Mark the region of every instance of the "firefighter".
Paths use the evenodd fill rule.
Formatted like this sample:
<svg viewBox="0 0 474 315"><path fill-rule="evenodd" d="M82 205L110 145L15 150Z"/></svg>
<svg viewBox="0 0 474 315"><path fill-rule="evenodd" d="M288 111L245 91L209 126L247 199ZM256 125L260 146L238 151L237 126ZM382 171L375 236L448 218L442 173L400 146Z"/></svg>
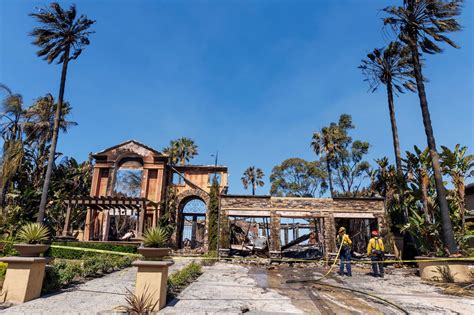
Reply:
<svg viewBox="0 0 474 315"><path fill-rule="evenodd" d="M339 253L340 261L340 268L339 275L343 276L344 274L344 264L346 267L347 271L347 275L351 277L352 276L351 267L351 248L352 242L348 235L346 234L346 230L344 227L340 227L338 234L339 234L336 240L336 242L338 250L340 249L340 255ZM342 247L341 249L341 245L342 243Z"/></svg>
<svg viewBox="0 0 474 315"><path fill-rule="evenodd" d="M380 238L377 230L372 230L372 237L369 241L367 249L367 255L371 258L372 262L373 276L378 277L384 278L384 269L383 265L384 253L384 246L382 238Z"/></svg>

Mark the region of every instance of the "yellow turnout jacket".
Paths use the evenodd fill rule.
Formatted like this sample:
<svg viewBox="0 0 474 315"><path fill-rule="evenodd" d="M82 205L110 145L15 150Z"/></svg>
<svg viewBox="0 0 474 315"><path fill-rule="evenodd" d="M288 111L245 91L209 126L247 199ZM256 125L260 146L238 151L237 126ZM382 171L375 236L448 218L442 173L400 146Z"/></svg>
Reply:
<svg viewBox="0 0 474 315"><path fill-rule="evenodd" d="M372 255L372 250L377 250L384 251L384 246L383 241L381 238L377 237L374 237L369 240L369 241L367 249L367 255L370 256Z"/></svg>

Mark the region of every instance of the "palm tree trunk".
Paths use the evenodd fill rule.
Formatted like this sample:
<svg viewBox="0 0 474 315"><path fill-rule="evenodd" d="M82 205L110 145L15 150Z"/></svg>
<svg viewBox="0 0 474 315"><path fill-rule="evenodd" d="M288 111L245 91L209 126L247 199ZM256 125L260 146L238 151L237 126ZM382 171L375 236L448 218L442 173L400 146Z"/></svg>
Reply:
<svg viewBox="0 0 474 315"><path fill-rule="evenodd" d="M334 198L334 192L332 178L332 171L330 165L330 161L328 156L326 153L326 164L328 175L329 186L331 197L332 198Z"/></svg>
<svg viewBox="0 0 474 315"><path fill-rule="evenodd" d="M413 60L414 72L423 119L424 126L431 157L436 187L438 201L441 214L443 235L444 243L450 254L458 254L458 249L455 240L446 195L446 191L443 182L438 154L436 149L436 145L433 131L430 116L423 78L418 52L417 41L416 35L412 35L410 47Z"/></svg>
<svg viewBox="0 0 474 315"><path fill-rule="evenodd" d="M256 182L252 182L252 195L255 195L256 186Z"/></svg>
<svg viewBox="0 0 474 315"><path fill-rule="evenodd" d="M67 74L67 70L69 59L69 54L70 48L66 47L64 54L64 59L62 69L60 87L58 101L54 121L53 131L50 150L43 188L37 221L39 223L43 223L46 206L51 177L54 162L56 153L56 149L58 138L60 121L63 102L66 79Z"/></svg>
<svg viewBox="0 0 474 315"><path fill-rule="evenodd" d="M389 77L387 84L387 95L388 99L389 111L392 133L393 142L395 157L397 172L400 182L403 178L402 166L401 157L401 153L399 141L398 131L395 114L393 94L393 90L392 81ZM402 209L404 217L404 223L408 223L408 211L404 204L404 191L403 186L405 185L401 182L398 188L400 196L400 205Z"/></svg>

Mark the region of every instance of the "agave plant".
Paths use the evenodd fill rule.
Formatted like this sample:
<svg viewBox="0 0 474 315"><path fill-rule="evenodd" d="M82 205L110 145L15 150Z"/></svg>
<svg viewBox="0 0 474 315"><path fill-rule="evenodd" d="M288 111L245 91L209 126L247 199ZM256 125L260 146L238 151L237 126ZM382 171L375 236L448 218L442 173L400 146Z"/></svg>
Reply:
<svg viewBox="0 0 474 315"><path fill-rule="evenodd" d="M17 235L18 239L28 244L38 244L45 241L49 240L49 231L47 227L42 224L36 223L28 223L21 228Z"/></svg>
<svg viewBox="0 0 474 315"><path fill-rule="evenodd" d="M160 227L155 227L147 230L143 235L143 246L146 247L163 247L167 242L168 238L168 234L164 228Z"/></svg>
<svg viewBox="0 0 474 315"><path fill-rule="evenodd" d="M127 293L125 298L127 305L120 306L115 309L119 310L124 311L128 314L149 314L153 313L157 305L158 305L159 299L155 300L153 292L148 291L149 287L147 285L141 295L137 295L133 292L127 288Z"/></svg>

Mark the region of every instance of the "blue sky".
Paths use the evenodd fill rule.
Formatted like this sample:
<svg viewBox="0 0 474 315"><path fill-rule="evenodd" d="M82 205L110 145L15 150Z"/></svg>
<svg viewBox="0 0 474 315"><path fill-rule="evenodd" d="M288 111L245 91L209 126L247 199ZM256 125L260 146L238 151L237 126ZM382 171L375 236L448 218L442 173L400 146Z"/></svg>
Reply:
<svg viewBox="0 0 474 315"><path fill-rule="evenodd" d="M79 58L70 65L65 97L73 107L72 119L80 124L60 137L59 151L82 161L89 154L129 139L136 139L160 150L172 139L184 136L193 138L199 146L200 155L192 162L202 164L214 164L213 154L219 149L219 163L229 166L230 193L245 193L239 179L245 168L252 165L262 168L266 175L270 175L272 167L289 157L316 158L309 146L312 133L338 118L341 113L351 114L356 127L352 134L354 138L371 142L369 161L386 155L393 161L391 133L385 94L381 91L371 94L357 66L362 58L373 48L386 45L390 39L382 30L382 7L402 1L351 0L329 1L278 0L240 1L141 1L123 0L81 1L77 0L78 11L97 21L90 44ZM429 79L427 90L437 144L453 147L457 143L473 147L473 1L467 1L460 20L465 30L451 36L462 48L458 50L449 48L443 54L427 57L425 74ZM30 105L35 98L50 92L57 97L61 66L49 64L34 55L36 50L28 33L36 24L28 14L49 1L1 0L0 5L0 81L24 96L25 104ZM413 145L427 146L416 94L405 94L395 100L402 150L412 149ZM257 193L268 193L268 184ZM72 3L61 1L64 6Z"/></svg>

